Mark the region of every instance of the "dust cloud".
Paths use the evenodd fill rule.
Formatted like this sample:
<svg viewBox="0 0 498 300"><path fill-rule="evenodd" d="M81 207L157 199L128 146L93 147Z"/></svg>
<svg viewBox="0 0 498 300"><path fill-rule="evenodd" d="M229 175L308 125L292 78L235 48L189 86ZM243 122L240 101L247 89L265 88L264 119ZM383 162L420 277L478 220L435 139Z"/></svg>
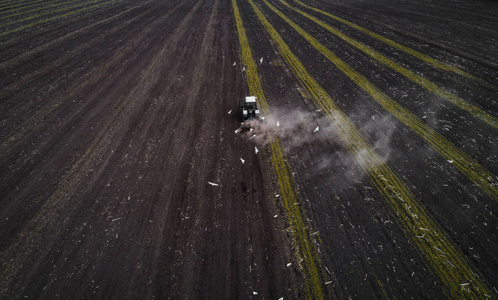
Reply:
<svg viewBox="0 0 498 300"><path fill-rule="evenodd" d="M287 155L304 167L310 176L327 173L333 174L336 180L347 181L361 179L367 167L374 167L366 148L361 148L353 154L348 148L352 142L351 138L340 134L338 130L341 125L341 119L338 115L330 114L326 117L321 110L313 111L278 109L272 108L272 113L259 120L250 120L242 123L237 132L249 141L263 147L276 138L280 139ZM380 116L364 113L351 116L356 124L361 124L360 131L383 162L387 162L392 154L391 141L394 130L394 126L389 116Z"/></svg>

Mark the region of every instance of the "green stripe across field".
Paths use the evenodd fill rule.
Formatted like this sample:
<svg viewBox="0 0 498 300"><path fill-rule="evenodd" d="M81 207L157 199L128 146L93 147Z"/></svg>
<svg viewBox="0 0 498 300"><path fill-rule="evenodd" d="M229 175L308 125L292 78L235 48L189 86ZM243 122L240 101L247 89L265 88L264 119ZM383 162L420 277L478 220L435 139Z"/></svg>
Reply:
<svg viewBox="0 0 498 300"><path fill-rule="evenodd" d="M323 111L339 133L344 144L355 157L361 150L367 157L357 163L368 173L371 180L386 202L390 207L399 224L426 260L427 264L440 279L443 285L445 293L451 298L460 299L474 298L479 299L486 298L490 293L488 288L478 275L477 271L472 269L465 257L431 218L425 209L414 196L397 174L379 157L350 119L345 115L333 100L314 78L310 74L306 68L292 51L262 12L252 0L248 0L261 23L271 38L278 51L302 86L306 89L317 107ZM282 14L278 14L301 34L306 33ZM349 68L350 74L357 80L365 80L364 77ZM469 288L463 292L461 288L462 284ZM317 41L307 35L306 38L310 41ZM264 0L267 5L275 11L277 10Z"/></svg>
<svg viewBox="0 0 498 300"><path fill-rule="evenodd" d="M289 166L280 139L274 139L271 143L270 147L273 166L278 178L280 188L281 198L286 209L289 221L298 249L298 256L302 260L301 264L304 271L304 285L309 299L323 299L327 297L327 292L324 287L323 274L321 263L314 245L304 222L300 206L294 204L299 202L298 193L293 179L291 170ZM261 108L264 114L270 114L270 108L265 97L256 64L253 58L252 54L239 11L236 0L232 0L233 9L238 33L242 56L242 60L246 68L246 76L250 94L259 97Z"/></svg>
<svg viewBox="0 0 498 300"><path fill-rule="evenodd" d="M284 0L280 0L280 2L289 8L301 14L324 28L330 32L366 54L373 59L401 74L412 81L438 96L448 101L459 108L471 114L496 129L498 129L498 119L478 107L467 102L426 79L422 76L418 75L383 55L375 51L366 45L355 40L344 34L337 29L302 11L290 5ZM443 69L447 71L448 67Z"/></svg>
<svg viewBox="0 0 498 300"><path fill-rule="evenodd" d="M487 170L474 159L456 147L443 136L431 128L413 113L395 101L374 85L364 76L350 66L294 22L268 2L263 0L269 7L302 36L314 47L357 85L370 95L375 101L404 124L413 130L438 152L442 156L459 170L473 182L479 186L493 199L498 200L498 178Z"/></svg>

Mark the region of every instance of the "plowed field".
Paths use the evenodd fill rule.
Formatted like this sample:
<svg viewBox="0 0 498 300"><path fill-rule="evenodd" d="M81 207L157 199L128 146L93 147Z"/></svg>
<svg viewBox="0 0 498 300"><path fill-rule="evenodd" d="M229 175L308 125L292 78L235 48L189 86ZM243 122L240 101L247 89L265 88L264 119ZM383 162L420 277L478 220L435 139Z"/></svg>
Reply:
<svg viewBox="0 0 498 300"><path fill-rule="evenodd" d="M75 299L106 298L121 299L395 299L495 299L498 294L498 4L490 1L418 1L206 0L138 1L122 0L0 0L0 299ZM241 131L238 111L240 98L257 95L263 120L244 124L252 130Z"/></svg>

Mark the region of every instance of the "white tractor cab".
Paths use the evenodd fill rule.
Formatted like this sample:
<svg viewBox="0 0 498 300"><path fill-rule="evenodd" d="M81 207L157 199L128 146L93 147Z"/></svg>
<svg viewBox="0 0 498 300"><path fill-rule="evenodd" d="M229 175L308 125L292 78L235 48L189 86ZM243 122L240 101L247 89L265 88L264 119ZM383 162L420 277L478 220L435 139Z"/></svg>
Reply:
<svg viewBox="0 0 498 300"><path fill-rule="evenodd" d="M242 117L242 121L245 121L251 119L259 119L259 109L257 105L257 98L254 96L248 96L240 102L240 113Z"/></svg>

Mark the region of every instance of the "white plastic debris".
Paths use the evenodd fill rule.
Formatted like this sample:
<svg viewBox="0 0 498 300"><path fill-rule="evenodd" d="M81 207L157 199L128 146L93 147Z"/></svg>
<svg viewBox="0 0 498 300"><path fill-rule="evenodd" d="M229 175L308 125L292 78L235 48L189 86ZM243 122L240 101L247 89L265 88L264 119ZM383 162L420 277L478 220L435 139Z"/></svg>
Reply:
<svg viewBox="0 0 498 300"><path fill-rule="evenodd" d="M244 66L242 70L244 72L246 69Z"/></svg>
<svg viewBox="0 0 498 300"><path fill-rule="evenodd" d="M255 153L256 155L259 151L257 147L255 145Z"/></svg>
<svg viewBox="0 0 498 300"><path fill-rule="evenodd" d="M289 263L288 262L287 267L291 266L291 263Z"/></svg>
<svg viewBox="0 0 498 300"><path fill-rule="evenodd" d="M245 160L241 158L240 159L243 165L245 162Z"/></svg>
<svg viewBox="0 0 498 300"><path fill-rule="evenodd" d="M273 216L275 217L273 218L277 218L277 214Z"/></svg>
<svg viewBox="0 0 498 300"><path fill-rule="evenodd" d="M260 60L260 64L262 64L263 60L263 56Z"/></svg>
<svg viewBox="0 0 498 300"><path fill-rule="evenodd" d="M279 300L283 300L285 298L281 297L280 296Z"/></svg>
<svg viewBox="0 0 498 300"><path fill-rule="evenodd" d="M236 62L234 62L232 66L235 66L236 64Z"/></svg>
<svg viewBox="0 0 498 300"><path fill-rule="evenodd" d="M319 131L319 126L317 126L313 132L315 132Z"/></svg>
<svg viewBox="0 0 498 300"><path fill-rule="evenodd" d="M227 113L230 114L231 114L232 110L231 110Z"/></svg>
<svg viewBox="0 0 498 300"><path fill-rule="evenodd" d="M215 183L209 182L207 182L211 185L214 186L218 186L220 185Z"/></svg>
<svg viewBox="0 0 498 300"><path fill-rule="evenodd" d="M327 285L333 283L331 282L333 281L329 281L324 283Z"/></svg>
<svg viewBox="0 0 498 300"><path fill-rule="evenodd" d="M275 126L279 127L280 125L279 121L277 121L277 125Z"/></svg>
<svg viewBox="0 0 498 300"><path fill-rule="evenodd" d="M275 197L278 198L281 196L278 194L277 193Z"/></svg>
<svg viewBox="0 0 498 300"><path fill-rule="evenodd" d="M250 128L250 132L251 132L255 129L252 128Z"/></svg>
<svg viewBox="0 0 498 300"><path fill-rule="evenodd" d="M255 295L259 294L257 292L253 291L253 294Z"/></svg>
<svg viewBox="0 0 498 300"><path fill-rule="evenodd" d="M238 129L234 131L237 135L239 133L239 129Z"/></svg>

